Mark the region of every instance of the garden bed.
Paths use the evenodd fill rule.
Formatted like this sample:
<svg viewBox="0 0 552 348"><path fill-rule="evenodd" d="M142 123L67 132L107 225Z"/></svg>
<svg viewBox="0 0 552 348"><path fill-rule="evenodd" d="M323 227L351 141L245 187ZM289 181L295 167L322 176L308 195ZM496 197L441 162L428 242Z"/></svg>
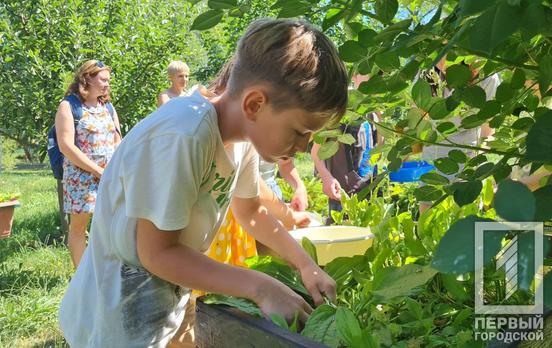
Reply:
<svg viewBox="0 0 552 348"><path fill-rule="evenodd" d="M202 298L198 298L196 312L196 343L198 347L203 348L215 347L219 348L230 347L267 347L276 348L283 347L322 348L326 346L300 335L281 328L268 320L252 316L237 309L224 305L207 304L203 303Z"/></svg>

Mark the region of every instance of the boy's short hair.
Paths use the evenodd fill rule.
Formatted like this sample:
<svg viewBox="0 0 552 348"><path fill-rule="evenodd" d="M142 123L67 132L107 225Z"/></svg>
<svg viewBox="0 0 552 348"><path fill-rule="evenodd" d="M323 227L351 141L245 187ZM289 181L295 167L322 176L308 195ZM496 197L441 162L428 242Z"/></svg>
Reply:
<svg viewBox="0 0 552 348"><path fill-rule="evenodd" d="M172 76L180 72L189 72L190 70L188 66L185 62L181 61L172 61L169 65L167 69L168 76Z"/></svg>
<svg viewBox="0 0 552 348"><path fill-rule="evenodd" d="M333 43L318 29L306 21L294 19L263 19L252 22L239 42L234 64L229 80L228 93L233 96L238 96L247 86L264 82L270 84L269 101L276 110L295 107L320 114L334 122L339 120L346 111L348 82L347 71Z"/></svg>

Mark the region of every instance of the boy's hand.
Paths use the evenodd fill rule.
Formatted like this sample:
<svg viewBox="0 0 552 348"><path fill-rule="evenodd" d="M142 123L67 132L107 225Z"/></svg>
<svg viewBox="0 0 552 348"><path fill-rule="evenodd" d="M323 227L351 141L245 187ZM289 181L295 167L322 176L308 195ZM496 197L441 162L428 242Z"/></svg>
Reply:
<svg viewBox="0 0 552 348"><path fill-rule="evenodd" d="M294 211L301 212L306 210L308 206L308 197L307 192L304 186L302 187L297 188L291 200L291 207Z"/></svg>
<svg viewBox="0 0 552 348"><path fill-rule="evenodd" d="M323 184L323 191L330 199L339 201L341 198L341 186L338 181L337 179L332 176L333 177L326 177L322 178Z"/></svg>
<svg viewBox="0 0 552 348"><path fill-rule="evenodd" d="M263 313L268 317L272 314L277 314L285 319L289 324L295 319L295 313L297 313L300 322L304 324L313 310L307 302L299 295L278 280L269 277L264 285L259 290L258 297L255 301Z"/></svg>
<svg viewBox="0 0 552 348"><path fill-rule="evenodd" d="M313 262L310 262L309 264L299 270L301 274L302 280L306 288L309 292L316 306L318 306L325 303L324 297L326 297L334 304L336 300L336 282L317 265Z"/></svg>
<svg viewBox="0 0 552 348"><path fill-rule="evenodd" d="M293 212L293 224L297 227L299 228L308 227L311 222L311 218L308 212Z"/></svg>

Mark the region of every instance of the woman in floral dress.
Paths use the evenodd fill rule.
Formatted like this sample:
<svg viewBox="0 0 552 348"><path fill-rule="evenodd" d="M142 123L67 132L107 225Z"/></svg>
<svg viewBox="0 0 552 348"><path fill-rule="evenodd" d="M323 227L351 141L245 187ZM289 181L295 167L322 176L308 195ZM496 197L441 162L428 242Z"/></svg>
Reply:
<svg viewBox="0 0 552 348"><path fill-rule="evenodd" d="M86 232L91 215L94 211L98 187L102 174L116 147L121 140L119 123L116 111L109 104L109 85L111 68L96 60L89 60L78 69L70 86L65 94L66 96L75 95L79 99L82 112L80 120L74 119L69 101L64 98L58 109L55 122L59 147L65 157L63 167L64 212L70 214L70 221L68 237L68 245L74 265L77 266L86 246Z"/></svg>

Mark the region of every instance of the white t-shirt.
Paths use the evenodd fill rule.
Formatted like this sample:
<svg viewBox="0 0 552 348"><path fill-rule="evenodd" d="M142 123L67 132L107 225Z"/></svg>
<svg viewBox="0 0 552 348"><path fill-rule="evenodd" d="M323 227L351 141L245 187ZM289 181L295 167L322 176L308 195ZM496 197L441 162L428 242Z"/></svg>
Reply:
<svg viewBox="0 0 552 348"><path fill-rule="evenodd" d="M142 267L136 251L136 230L137 218L147 219L163 230L181 230L179 238L180 242L198 251L206 250L224 217L231 197L251 198L258 196L258 155L250 143L238 143L225 147L221 139L216 111L212 104L197 91L190 96L172 99L135 126L122 141L102 176L88 246L63 299L60 310L60 326L68 343L74 347L164 347L176 331L184 316L184 308L189 296L189 291L152 275Z"/></svg>
<svg viewBox="0 0 552 348"><path fill-rule="evenodd" d="M453 143L463 145L478 146L480 138L481 131L480 127L469 129L461 129L460 126L462 118L458 116L451 118L451 120L460 130L449 136L448 139ZM486 96L486 101L494 99L496 92L498 86L501 82L498 74L493 74L480 82L479 85L484 91ZM454 148L435 145L430 146L424 146L423 151L422 158L426 160L433 161L439 158L447 157L449 152ZM473 151L465 151L470 158L473 156ZM446 141L442 143L451 144Z"/></svg>

